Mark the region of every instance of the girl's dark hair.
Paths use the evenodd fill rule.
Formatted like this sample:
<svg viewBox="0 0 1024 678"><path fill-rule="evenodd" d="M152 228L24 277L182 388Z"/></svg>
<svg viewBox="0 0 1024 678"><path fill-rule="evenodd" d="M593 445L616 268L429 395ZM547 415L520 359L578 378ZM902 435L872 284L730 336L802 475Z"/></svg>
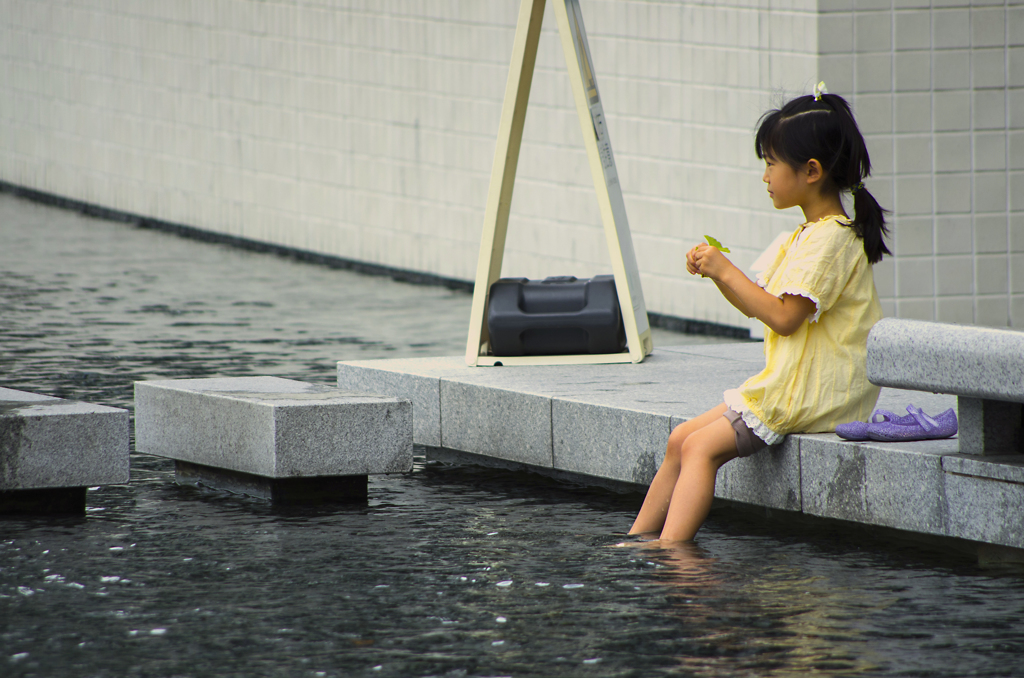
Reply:
<svg viewBox="0 0 1024 678"><path fill-rule="evenodd" d="M883 255L891 253L883 240L888 233L885 221L885 211L863 185L862 180L870 174L870 160L866 145L846 100L835 94L822 94L819 100L810 95L794 98L779 109L769 111L761 117L755 141L755 150L759 159L769 158L784 162L795 169L801 168L812 158L818 160L826 174L826 180L832 182L839 191L850 190L853 196L854 216L851 226L863 242L868 261L873 264L881 260Z"/></svg>

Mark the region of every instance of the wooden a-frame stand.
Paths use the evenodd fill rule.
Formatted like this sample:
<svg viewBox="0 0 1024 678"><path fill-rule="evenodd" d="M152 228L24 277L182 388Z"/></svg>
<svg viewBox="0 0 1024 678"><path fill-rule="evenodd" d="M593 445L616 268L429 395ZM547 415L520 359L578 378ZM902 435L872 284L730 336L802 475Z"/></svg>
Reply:
<svg viewBox="0 0 1024 678"><path fill-rule="evenodd" d="M653 350L651 334L623 199L592 64L578 0L553 0L559 31L606 236L627 342L627 352L597 355L591 354L549 356L490 356L486 316L489 288L500 276L515 176L546 0L522 0L514 42L487 202L473 298L466 357L467 365L586 364L640 362Z"/></svg>

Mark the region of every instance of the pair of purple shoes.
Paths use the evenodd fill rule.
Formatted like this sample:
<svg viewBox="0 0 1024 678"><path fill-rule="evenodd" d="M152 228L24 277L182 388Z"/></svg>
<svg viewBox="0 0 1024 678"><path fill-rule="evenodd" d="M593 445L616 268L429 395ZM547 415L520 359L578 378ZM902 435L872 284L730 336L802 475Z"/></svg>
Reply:
<svg viewBox="0 0 1024 678"><path fill-rule="evenodd" d="M886 410L877 410L872 413L869 422L853 422L836 426L836 435L847 440L858 441L869 440L891 442L940 439L951 437L957 433L958 425L955 411L951 408L933 418L917 407L911 405L907 406L908 415L900 416Z"/></svg>

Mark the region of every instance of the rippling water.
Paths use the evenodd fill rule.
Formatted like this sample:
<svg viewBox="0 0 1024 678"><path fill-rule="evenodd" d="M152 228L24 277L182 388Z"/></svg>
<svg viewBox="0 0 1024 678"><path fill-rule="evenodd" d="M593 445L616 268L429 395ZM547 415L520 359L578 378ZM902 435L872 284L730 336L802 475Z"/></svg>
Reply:
<svg viewBox="0 0 1024 678"><path fill-rule="evenodd" d="M642 497L575 488L532 475L423 463L407 474L371 478L369 503L360 507L278 508L255 500L175 485L169 462L133 453L131 484L92 489L85 519L0 519L0 676L791 676L795 675L1022 676L1024 581L1017 572L984 570L956 556L873 540L866 529L851 535L838 526L794 526L726 511L714 512L692 548L672 551L616 548ZM268 374L332 384L337 359L462 354L470 296L440 288L412 286L83 217L0 194L0 386L130 408L134 379Z"/></svg>

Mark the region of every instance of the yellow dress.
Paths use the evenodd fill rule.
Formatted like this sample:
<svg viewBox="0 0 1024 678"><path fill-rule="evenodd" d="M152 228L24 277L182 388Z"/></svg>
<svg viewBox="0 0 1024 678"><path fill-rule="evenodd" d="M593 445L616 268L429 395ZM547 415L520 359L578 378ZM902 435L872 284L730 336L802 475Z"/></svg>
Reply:
<svg viewBox="0 0 1024 678"><path fill-rule="evenodd" d="M868 419L876 403L880 388L868 382L866 374L866 340L871 327L883 316L863 243L843 216L828 216L819 221L801 225L781 246L772 264L759 276L758 284L777 297L787 294L805 296L815 302L816 312L790 336L782 336L766 327L764 345L766 365L763 371L724 395L727 406L743 415L744 422L768 444L779 443L788 432L832 432L839 423Z"/></svg>

